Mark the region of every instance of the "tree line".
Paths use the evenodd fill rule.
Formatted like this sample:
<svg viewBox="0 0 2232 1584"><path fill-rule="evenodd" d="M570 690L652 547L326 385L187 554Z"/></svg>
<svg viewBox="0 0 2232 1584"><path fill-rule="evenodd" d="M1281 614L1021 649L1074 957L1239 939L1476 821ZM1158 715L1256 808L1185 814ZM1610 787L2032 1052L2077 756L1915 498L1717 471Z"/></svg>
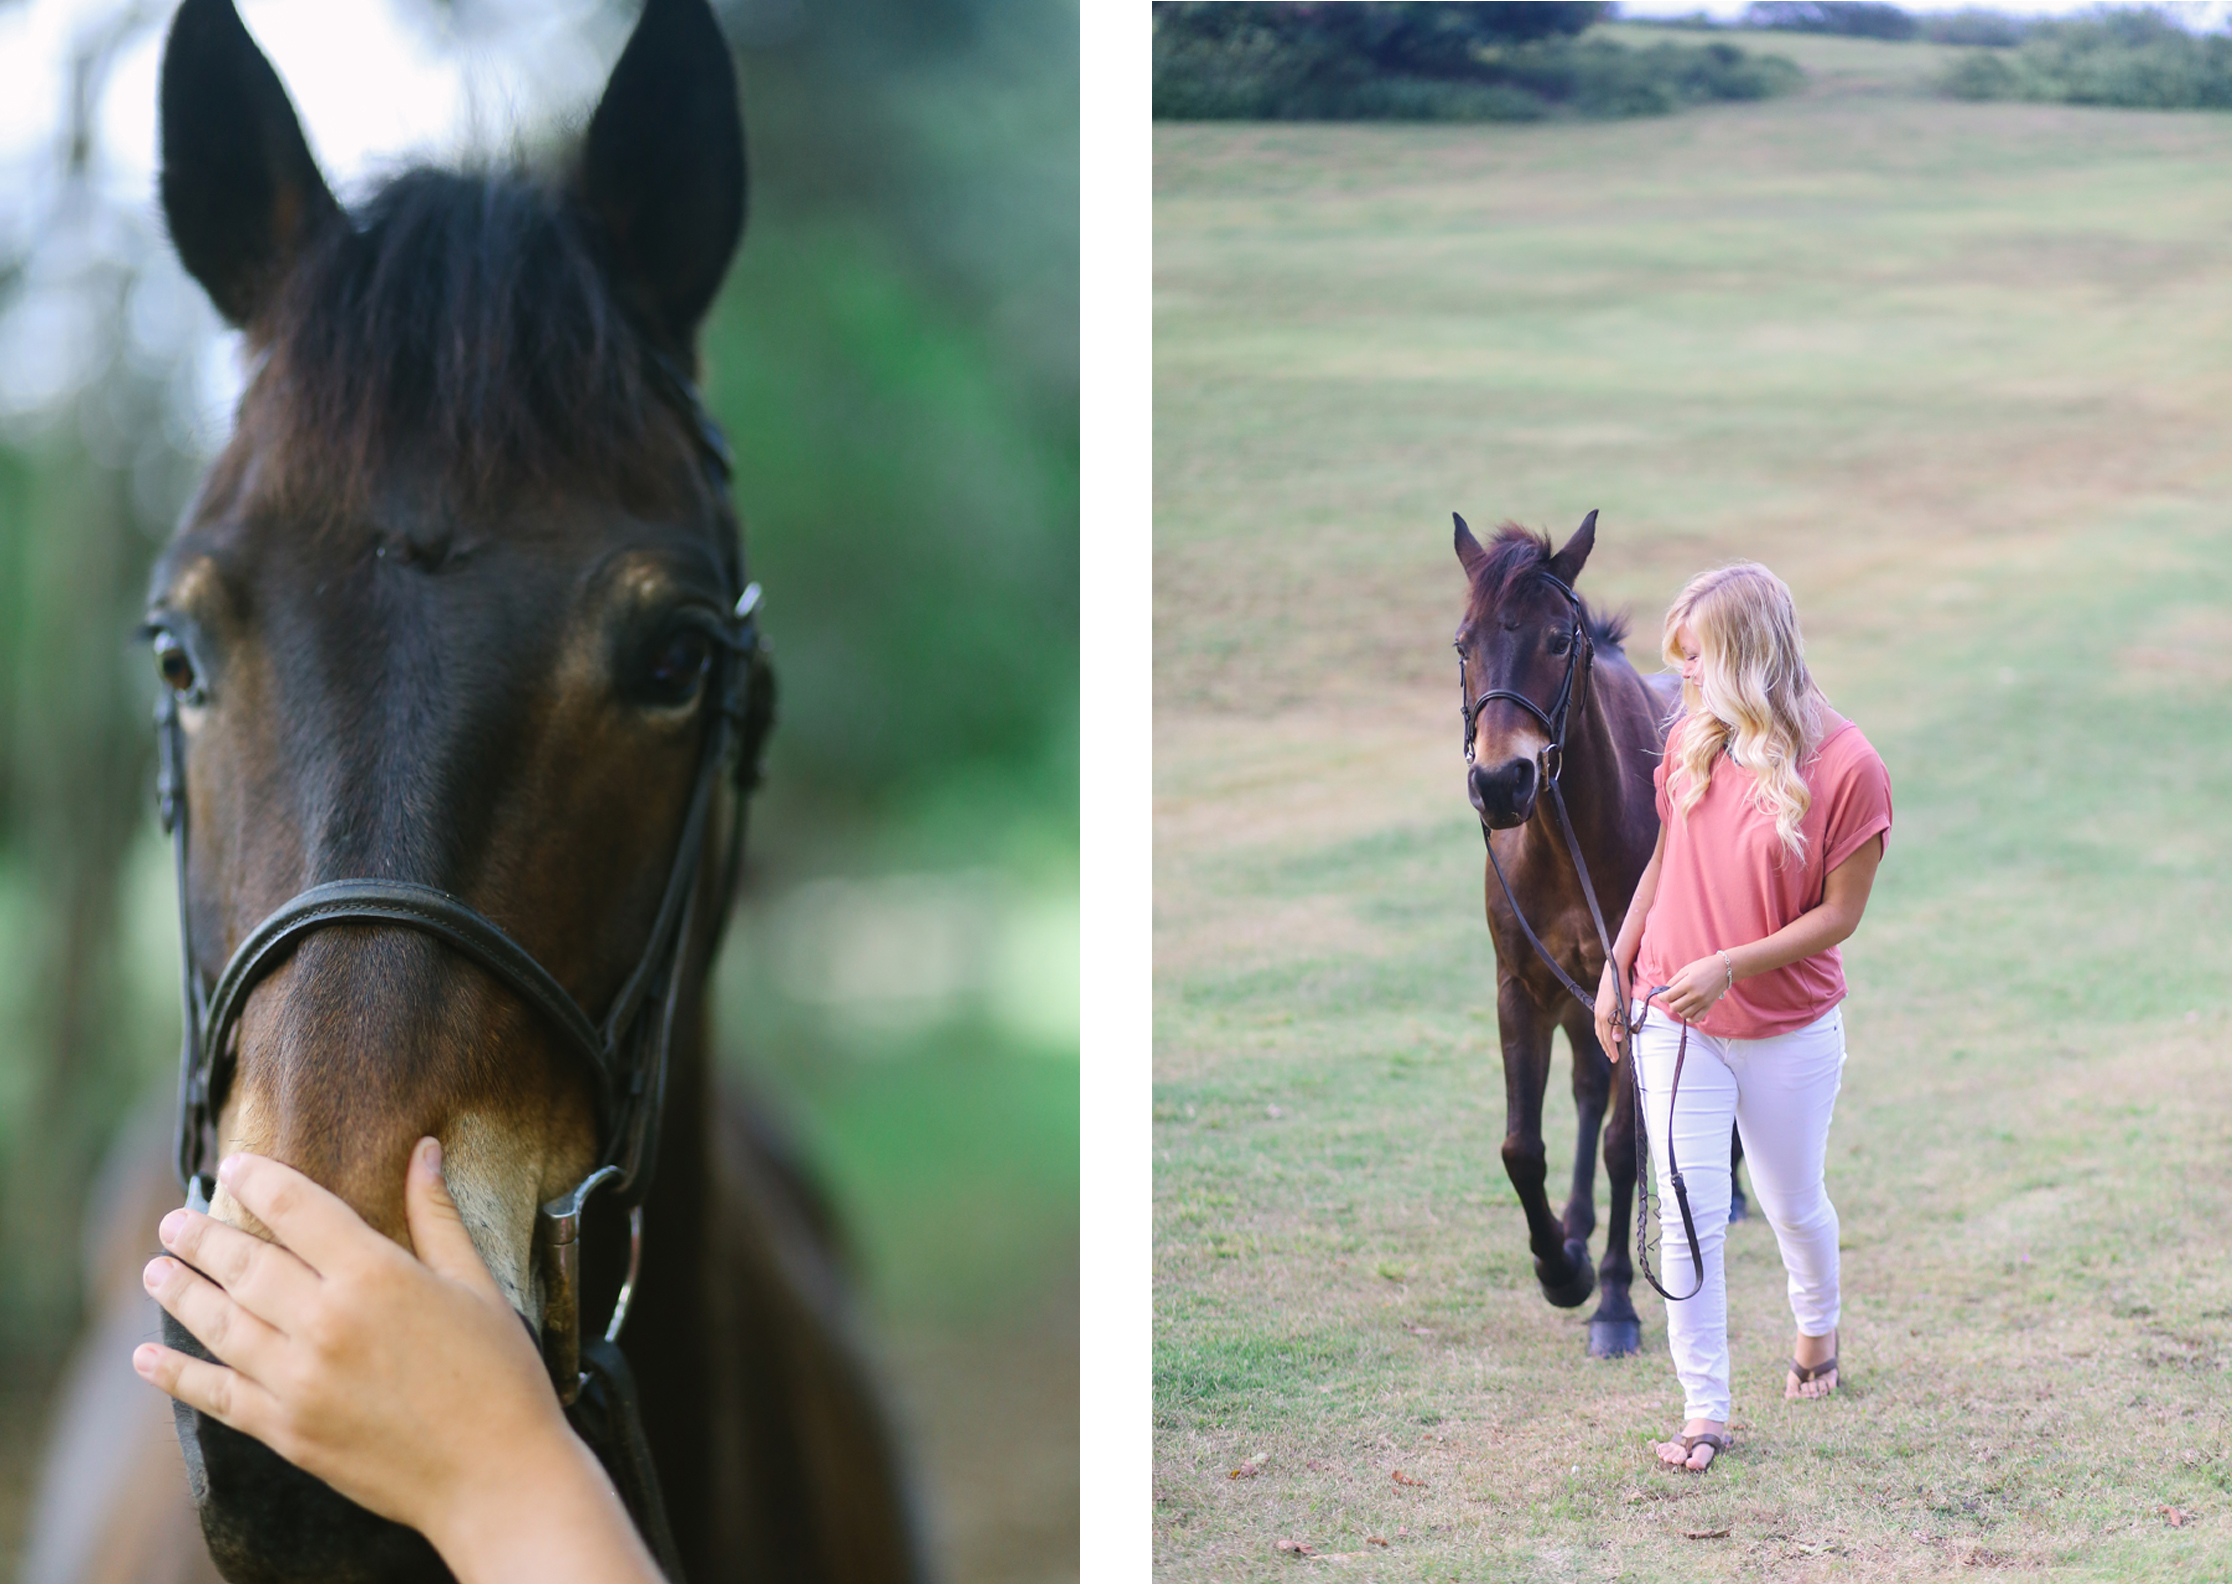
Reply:
<svg viewBox="0 0 2232 1584"><path fill-rule="evenodd" d="M1592 3L1471 4L1400 0L1377 3L1224 4L1224 0L1161 0L1154 13L1154 115L1159 119L1524 121L1554 116L1615 117L1664 114L1696 102L1763 98L1799 87L1803 73L1781 57L1752 55L1732 44L1662 42L1636 48L1607 39L1580 37L1612 9Z"/></svg>

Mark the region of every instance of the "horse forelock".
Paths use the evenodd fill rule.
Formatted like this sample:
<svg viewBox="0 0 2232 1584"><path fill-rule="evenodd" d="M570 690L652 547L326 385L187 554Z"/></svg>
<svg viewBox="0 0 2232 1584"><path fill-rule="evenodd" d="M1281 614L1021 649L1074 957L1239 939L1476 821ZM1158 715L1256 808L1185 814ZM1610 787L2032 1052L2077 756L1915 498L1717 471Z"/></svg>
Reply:
<svg viewBox="0 0 2232 1584"><path fill-rule="evenodd" d="M1479 623L1512 599L1535 574L1549 571L1554 552L1549 536L1507 520L1501 523L1483 547L1486 555L1472 573L1467 625ZM1582 621L1597 646L1623 652L1630 627L1626 612L1607 613L1594 607L1585 596L1580 596Z"/></svg>
<svg viewBox="0 0 2232 1584"><path fill-rule="evenodd" d="M457 172L418 167L395 178L320 238L295 267L256 334L265 359L243 406L243 418L268 478L296 511L360 508L399 463L427 472L464 507L555 488L594 487L630 500L654 496L686 441L646 376L647 343L609 284L592 230L565 184L518 169Z"/></svg>

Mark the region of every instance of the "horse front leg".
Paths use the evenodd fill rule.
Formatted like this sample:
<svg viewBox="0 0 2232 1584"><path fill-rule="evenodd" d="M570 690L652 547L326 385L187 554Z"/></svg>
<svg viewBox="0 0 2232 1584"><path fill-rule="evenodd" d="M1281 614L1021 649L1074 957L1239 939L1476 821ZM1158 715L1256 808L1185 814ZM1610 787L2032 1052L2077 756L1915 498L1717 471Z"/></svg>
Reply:
<svg viewBox="0 0 2232 1584"><path fill-rule="evenodd" d="M1507 1129L1502 1148L1503 1163L1526 1215L1537 1277L1552 1306L1571 1309L1586 1301L1595 1286L1585 1243L1568 1240L1564 1224L1553 1214L1546 1192L1546 1162L1541 1122L1549 1069L1551 1022L1525 988L1506 978L1499 981L1498 1011L1507 1099Z"/></svg>
<svg viewBox="0 0 2232 1584"><path fill-rule="evenodd" d="M1589 1322L1589 1351L1592 1357L1615 1358L1641 1352L1640 1322L1631 1300L1633 1209L1636 1181L1636 1113L1633 1084L1626 1071L1612 1070L1610 1115L1603 1136L1606 1170L1610 1186L1608 1206L1609 1225L1606 1245L1599 1267L1601 1301ZM1569 1033L1579 1050L1580 1037L1569 1024ZM1592 1026L1585 1035L1596 1049Z"/></svg>
<svg viewBox="0 0 2232 1584"><path fill-rule="evenodd" d="M1611 1067L1594 1036L1592 1017L1568 1011L1564 1024L1572 1054L1572 1090L1577 1112L1577 1132L1571 1188L1564 1220L1567 1241L1585 1245L1595 1229L1594 1197L1598 1142L1608 1106Z"/></svg>

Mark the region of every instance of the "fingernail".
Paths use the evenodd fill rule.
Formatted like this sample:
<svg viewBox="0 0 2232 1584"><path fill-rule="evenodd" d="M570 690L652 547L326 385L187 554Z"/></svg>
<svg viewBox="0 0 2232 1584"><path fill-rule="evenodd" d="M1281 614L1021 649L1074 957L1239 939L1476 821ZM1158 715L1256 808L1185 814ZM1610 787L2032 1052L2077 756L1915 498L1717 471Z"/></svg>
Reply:
<svg viewBox="0 0 2232 1584"><path fill-rule="evenodd" d="M159 1225L159 1238L167 1246L173 1244L187 1224L187 1212L182 1208L172 1210L163 1217Z"/></svg>
<svg viewBox="0 0 2232 1584"><path fill-rule="evenodd" d="M153 1344L143 1344L134 1349L132 1362L136 1372L144 1376L152 1376L159 1351Z"/></svg>
<svg viewBox="0 0 2232 1584"><path fill-rule="evenodd" d="M421 1140L419 1147L421 1157L428 1171L437 1176L441 1173L443 1158L442 1146L437 1138L430 1136Z"/></svg>
<svg viewBox="0 0 2232 1584"><path fill-rule="evenodd" d="M240 1157L236 1154L224 1157L219 1163L216 1174L220 1182L229 1186L231 1180L236 1171Z"/></svg>
<svg viewBox="0 0 2232 1584"><path fill-rule="evenodd" d="M143 1271L143 1284L151 1290L160 1285L167 1275L172 1262L166 1257L157 1257L149 1262Z"/></svg>

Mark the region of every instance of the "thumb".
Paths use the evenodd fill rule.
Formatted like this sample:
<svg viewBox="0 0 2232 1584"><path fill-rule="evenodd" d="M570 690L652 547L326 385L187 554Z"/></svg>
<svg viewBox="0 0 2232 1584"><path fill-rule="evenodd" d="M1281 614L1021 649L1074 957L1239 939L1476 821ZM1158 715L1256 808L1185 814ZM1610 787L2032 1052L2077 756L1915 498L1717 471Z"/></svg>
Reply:
<svg viewBox="0 0 2232 1584"><path fill-rule="evenodd" d="M501 1293L471 1239L442 1174L442 1152L438 1139L423 1137L413 1151L407 1174L406 1205L408 1226L417 1258L438 1274L456 1280L493 1299L502 1300Z"/></svg>

